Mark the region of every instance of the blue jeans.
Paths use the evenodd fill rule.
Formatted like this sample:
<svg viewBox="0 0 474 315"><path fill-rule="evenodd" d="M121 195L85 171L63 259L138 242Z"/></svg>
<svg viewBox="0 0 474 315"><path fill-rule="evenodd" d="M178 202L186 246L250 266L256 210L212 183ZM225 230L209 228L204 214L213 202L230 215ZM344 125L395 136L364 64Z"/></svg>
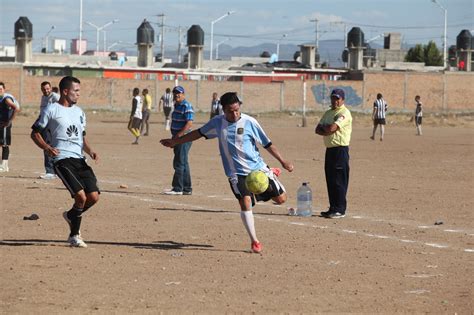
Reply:
<svg viewBox="0 0 474 315"><path fill-rule="evenodd" d="M174 152L173 166L175 171L172 182L173 190L179 192L192 192L192 187L190 171L188 160L188 154L192 144L191 141L183 144L177 145L173 148Z"/></svg>
<svg viewBox="0 0 474 315"><path fill-rule="evenodd" d="M44 150L44 161L45 173L50 174L55 174L52 157L50 157ZM46 130L44 130L41 134L44 140L49 144L48 137L48 131Z"/></svg>

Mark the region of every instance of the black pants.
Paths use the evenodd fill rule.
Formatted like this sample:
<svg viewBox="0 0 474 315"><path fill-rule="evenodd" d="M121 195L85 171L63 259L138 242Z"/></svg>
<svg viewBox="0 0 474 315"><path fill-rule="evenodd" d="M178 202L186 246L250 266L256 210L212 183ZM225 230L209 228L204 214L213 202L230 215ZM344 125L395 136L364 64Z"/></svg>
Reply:
<svg viewBox="0 0 474 315"><path fill-rule="evenodd" d="M346 200L346 196L348 188L349 178L349 146L339 147L327 148L325 156L325 173L328 193L330 206L329 211L336 212L345 213L347 204Z"/></svg>

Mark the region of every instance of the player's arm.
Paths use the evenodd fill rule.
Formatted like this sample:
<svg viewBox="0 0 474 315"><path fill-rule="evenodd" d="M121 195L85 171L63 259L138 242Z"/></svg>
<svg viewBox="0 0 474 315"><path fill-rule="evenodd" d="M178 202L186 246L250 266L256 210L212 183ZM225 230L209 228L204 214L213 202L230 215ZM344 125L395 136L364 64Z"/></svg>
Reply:
<svg viewBox="0 0 474 315"><path fill-rule="evenodd" d="M130 117L134 117L135 113L137 109L137 101L135 97L132 102L132 109Z"/></svg>
<svg viewBox="0 0 474 315"><path fill-rule="evenodd" d="M192 120L188 120L182 129L177 132L174 137L175 138L180 138L184 136L186 132L187 131L192 128L193 121ZM186 140L185 142L187 142Z"/></svg>
<svg viewBox="0 0 474 315"><path fill-rule="evenodd" d="M281 155L275 146L276 145L270 144L271 145L264 148L277 160L281 163L282 167L291 172L293 171L294 167L292 163L288 161L283 159Z"/></svg>
<svg viewBox="0 0 474 315"><path fill-rule="evenodd" d="M41 134L41 130L38 128L33 128L33 129L30 136L33 141L38 147L44 151L50 156L56 156L59 154L59 150L46 143L44 139Z"/></svg>
<svg viewBox="0 0 474 315"><path fill-rule="evenodd" d="M96 164L99 160L99 157L97 153L93 150L84 132L83 137L83 149L92 159L96 161Z"/></svg>
<svg viewBox="0 0 474 315"><path fill-rule="evenodd" d="M13 120L15 119L16 115L19 111L19 107L15 105L15 104L12 99L8 98L7 97L5 102L13 111L12 115L8 121L4 122L2 127L6 127L10 126Z"/></svg>
<svg viewBox="0 0 474 315"><path fill-rule="evenodd" d="M161 139L160 142L163 146L169 147L171 148L179 144L182 144L188 142L192 142L204 136L200 133L199 129L190 132L181 137L176 137L168 139Z"/></svg>
<svg viewBox="0 0 474 315"><path fill-rule="evenodd" d="M328 125L318 124L316 128L315 133L322 136L326 136L330 135L334 133L338 130L339 126L336 124L335 123Z"/></svg>

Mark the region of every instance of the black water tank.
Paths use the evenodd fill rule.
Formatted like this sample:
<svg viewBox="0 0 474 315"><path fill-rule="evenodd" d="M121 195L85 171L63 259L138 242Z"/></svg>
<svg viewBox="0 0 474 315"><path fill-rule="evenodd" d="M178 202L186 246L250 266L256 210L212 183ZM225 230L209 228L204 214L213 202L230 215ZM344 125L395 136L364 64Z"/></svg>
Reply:
<svg viewBox="0 0 474 315"><path fill-rule="evenodd" d="M343 51L341 56L342 62L348 62L349 51L346 49L344 50Z"/></svg>
<svg viewBox="0 0 474 315"><path fill-rule="evenodd" d="M272 55L267 51L263 51L260 55L261 58L268 58Z"/></svg>
<svg viewBox="0 0 474 315"><path fill-rule="evenodd" d="M349 31L347 41L347 47L362 47L364 42L364 34L360 28L358 27L354 27Z"/></svg>
<svg viewBox="0 0 474 315"><path fill-rule="evenodd" d="M457 56L457 49L455 45L451 45L450 47L449 45L448 52L448 59L451 60L455 60Z"/></svg>
<svg viewBox="0 0 474 315"><path fill-rule="evenodd" d="M297 61L297 59L301 57L301 51L295 51L295 53L293 55L293 60L296 61Z"/></svg>
<svg viewBox="0 0 474 315"><path fill-rule="evenodd" d="M463 30L462 30L457 37L456 43L457 49L462 49L466 50L471 48L472 35L469 30L465 30L467 29Z"/></svg>
<svg viewBox="0 0 474 315"><path fill-rule="evenodd" d="M187 45L190 46L204 46L204 32L200 26L198 25L192 25L187 32Z"/></svg>
<svg viewBox="0 0 474 315"><path fill-rule="evenodd" d="M15 23L15 29L14 33L15 35L15 39L22 38L26 38L31 39L33 36L33 26L32 24L27 17L23 16L22 15Z"/></svg>
<svg viewBox="0 0 474 315"><path fill-rule="evenodd" d="M137 30L137 43L140 44L153 44L154 42L154 38L155 36L153 27L151 26L149 22L145 19L142 23Z"/></svg>
<svg viewBox="0 0 474 315"><path fill-rule="evenodd" d="M317 51L315 54L315 62L318 63L319 63L321 58L320 59L320 55Z"/></svg>

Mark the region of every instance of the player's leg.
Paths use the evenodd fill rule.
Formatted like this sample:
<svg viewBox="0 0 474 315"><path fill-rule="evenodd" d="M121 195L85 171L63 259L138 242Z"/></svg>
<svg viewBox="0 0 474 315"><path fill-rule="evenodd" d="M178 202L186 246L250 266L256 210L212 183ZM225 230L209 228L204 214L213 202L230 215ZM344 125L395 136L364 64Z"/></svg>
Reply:
<svg viewBox="0 0 474 315"><path fill-rule="evenodd" d="M371 135L370 139L374 140L377 127L378 123L377 125L377 121L378 120L374 119L373 126L372 137Z"/></svg>
<svg viewBox="0 0 474 315"><path fill-rule="evenodd" d="M384 128L385 130L384 126L385 128L384 124L380 124L380 141L383 141L384 137Z"/></svg>
<svg viewBox="0 0 474 315"><path fill-rule="evenodd" d="M9 170L8 162L9 158L9 154L10 152L9 147L11 144L11 126L7 126L9 127L2 128L0 136L0 143L2 146L2 163L0 166L0 172L8 172Z"/></svg>
<svg viewBox="0 0 474 315"><path fill-rule="evenodd" d="M245 176L238 176L235 178L230 178L229 181L232 190L235 196L238 200L241 211L240 213L242 222L250 238L251 242L251 250L256 253L260 253L262 250L262 246L257 237L255 228L254 217L252 207L255 203L255 201L252 193L248 191L245 185Z"/></svg>

